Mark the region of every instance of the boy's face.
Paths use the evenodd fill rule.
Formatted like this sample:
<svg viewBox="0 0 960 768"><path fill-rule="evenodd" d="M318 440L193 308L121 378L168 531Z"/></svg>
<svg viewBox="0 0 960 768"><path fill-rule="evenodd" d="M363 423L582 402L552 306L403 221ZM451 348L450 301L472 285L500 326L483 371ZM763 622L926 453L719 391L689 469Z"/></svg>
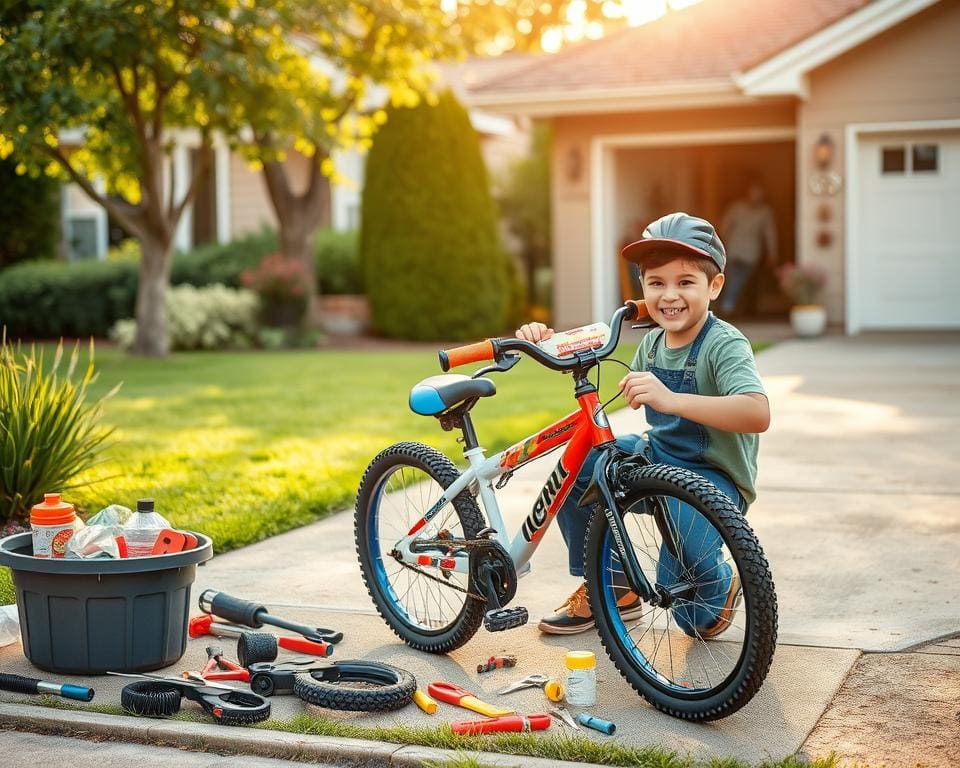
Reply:
<svg viewBox="0 0 960 768"><path fill-rule="evenodd" d="M646 269L642 277L644 298L653 319L670 335L676 346L692 341L706 317L710 301L718 297L724 282L724 277L722 273L709 280L706 274L695 264L678 257L664 266Z"/></svg>

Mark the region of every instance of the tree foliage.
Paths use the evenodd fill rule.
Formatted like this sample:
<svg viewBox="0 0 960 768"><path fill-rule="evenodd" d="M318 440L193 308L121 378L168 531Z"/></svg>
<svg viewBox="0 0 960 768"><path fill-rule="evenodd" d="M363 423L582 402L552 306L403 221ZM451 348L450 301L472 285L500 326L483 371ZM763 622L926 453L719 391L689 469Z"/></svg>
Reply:
<svg viewBox="0 0 960 768"><path fill-rule="evenodd" d="M281 219L281 247L309 232L323 192L319 177L333 172L327 156L330 148L368 140L385 113L361 114L371 80L385 84L394 103L414 103L427 84L419 64L453 48L436 22L440 11L428 0L255 0L26 0L0 5L0 158L16 152L21 173L54 175L74 181L141 242L143 254L137 300L138 352L164 354L164 301L176 228L196 189L204 164L198 163L188 180L177 180L171 149L187 140L209 148L217 135L265 167L270 193ZM294 196L279 161L294 147L313 158L310 184L305 194Z"/></svg>
<svg viewBox="0 0 960 768"><path fill-rule="evenodd" d="M511 267L499 240L497 219L477 136L464 109L449 90L441 95L436 106L422 103L415 108L392 108L387 123L377 136L369 156L363 196L361 236L361 257L374 326L384 335L410 339L432 339L477 338L504 332L510 307Z"/></svg>
<svg viewBox="0 0 960 768"><path fill-rule="evenodd" d="M60 233L59 184L46 177L33 178L17 174L16 169L18 164L14 158L0 159L0 268L22 261L51 259L56 256Z"/></svg>

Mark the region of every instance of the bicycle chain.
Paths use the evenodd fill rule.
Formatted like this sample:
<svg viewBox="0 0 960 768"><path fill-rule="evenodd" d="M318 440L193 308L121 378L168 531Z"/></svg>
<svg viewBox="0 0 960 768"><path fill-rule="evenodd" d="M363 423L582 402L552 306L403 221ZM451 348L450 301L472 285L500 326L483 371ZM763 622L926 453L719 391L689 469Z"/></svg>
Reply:
<svg viewBox="0 0 960 768"><path fill-rule="evenodd" d="M470 598L487 603L486 598L450 582L446 579L434 575L415 565L402 561L395 549L391 554L398 564L421 575L438 582L451 589L465 594ZM475 548L479 545L489 544L489 539L456 540L456 547L450 547L451 539L419 540L418 545L434 545L452 550L459 550Z"/></svg>

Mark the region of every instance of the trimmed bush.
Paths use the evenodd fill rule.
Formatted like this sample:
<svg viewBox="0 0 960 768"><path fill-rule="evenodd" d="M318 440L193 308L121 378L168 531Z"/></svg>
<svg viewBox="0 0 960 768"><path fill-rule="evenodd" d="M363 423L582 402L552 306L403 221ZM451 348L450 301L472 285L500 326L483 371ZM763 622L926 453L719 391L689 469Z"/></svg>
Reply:
<svg viewBox="0 0 960 768"><path fill-rule="evenodd" d="M36 178L16 173L17 162L14 156L0 161L0 268L28 260L43 260L55 258L60 240L60 184L47 176Z"/></svg>
<svg viewBox="0 0 960 768"><path fill-rule="evenodd" d="M409 339L473 339L500 333L506 329L511 289L510 269L499 239L496 215L477 136L465 111L448 90L434 107L423 102L414 109L389 108L387 123L377 133L367 163L362 205L361 262L374 325L383 335Z"/></svg>
<svg viewBox="0 0 960 768"><path fill-rule="evenodd" d="M131 262L111 262L85 261L71 264L60 262L35 262L16 265L0 272L0 326L6 326L8 337L53 338L61 336L105 336L116 320L133 316L138 278L138 264Z"/></svg>
<svg viewBox="0 0 960 768"><path fill-rule="evenodd" d="M218 284L199 288L189 285L180 285L167 291L167 323L168 341L171 350L246 348L252 345L257 329L258 299L252 291L231 289ZM131 349L136 337L136 321L131 319L117 321L111 331L110 336L124 349Z"/></svg>
<svg viewBox="0 0 960 768"><path fill-rule="evenodd" d="M250 234L226 244L211 244L199 247L187 253L178 253L174 258L171 273L171 285L186 284L197 286L219 284L234 288L242 287L240 275L245 270L256 268L265 256L277 250L277 235L272 229L264 228L255 234Z"/></svg>
<svg viewBox="0 0 960 768"><path fill-rule="evenodd" d="M362 294L364 290L358 255L358 232L354 231L339 232L331 229L321 229L315 237L316 277L320 295L339 295Z"/></svg>
<svg viewBox="0 0 960 768"><path fill-rule="evenodd" d="M89 363L80 377L74 376L79 360L79 345L75 346L65 371L60 370L63 360L63 346L59 345L51 367L44 366L43 352L32 349L27 354L8 343L5 335L0 342L0 523L27 521L31 505L41 501L44 493L70 489L69 483L80 473L99 463L98 456L111 432L98 426L104 400L112 395L115 389L99 400L87 403L88 387L95 380L93 343L90 344Z"/></svg>

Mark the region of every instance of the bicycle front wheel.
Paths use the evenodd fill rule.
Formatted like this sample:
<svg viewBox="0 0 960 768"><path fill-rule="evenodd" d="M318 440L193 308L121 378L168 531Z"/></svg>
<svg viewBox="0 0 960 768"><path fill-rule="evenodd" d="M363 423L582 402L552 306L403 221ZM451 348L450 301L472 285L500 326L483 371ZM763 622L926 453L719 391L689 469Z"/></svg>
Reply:
<svg viewBox="0 0 960 768"><path fill-rule="evenodd" d="M395 546L440 498L444 490L460 476L452 462L433 448L420 443L404 442L385 449L369 465L360 484L355 511L355 540L363 579L379 613L396 634L413 648L436 653L446 653L463 645L474 635L482 622L485 603L468 595L469 579L467 574L401 562L395 554ZM463 491L419 532L422 539L448 539L452 546L459 540L474 538L486 524L475 500L468 491Z"/></svg>
<svg viewBox="0 0 960 768"><path fill-rule="evenodd" d="M630 544L647 579L664 598L662 606L630 606L629 614L616 606L627 588L620 557L603 512L594 513L584 546L589 596L602 642L610 658L634 689L656 708L678 718L698 721L720 719L742 708L761 687L773 658L777 629L777 602L770 569L753 531L728 497L703 477L685 469L662 465L649 465L628 470L618 481L623 494L621 510Z"/></svg>

